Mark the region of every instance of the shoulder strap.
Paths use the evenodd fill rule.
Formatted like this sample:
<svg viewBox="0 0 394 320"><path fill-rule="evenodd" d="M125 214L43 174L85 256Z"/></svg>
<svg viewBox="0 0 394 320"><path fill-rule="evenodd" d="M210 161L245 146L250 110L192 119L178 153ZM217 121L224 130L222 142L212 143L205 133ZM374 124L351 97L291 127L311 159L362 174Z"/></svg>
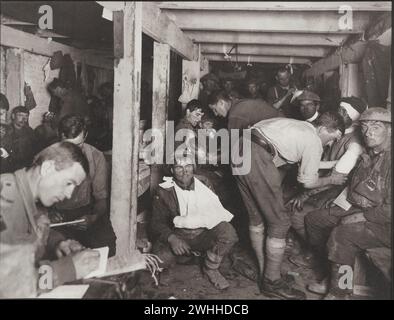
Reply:
<svg viewBox="0 0 394 320"><path fill-rule="evenodd" d="M23 202L27 215L28 219L31 224L32 227L35 234L37 234L37 226L36 222L35 217L37 214L37 208L34 200L31 194L31 192L28 188L24 180L23 173L19 170L14 173L15 180Z"/></svg>

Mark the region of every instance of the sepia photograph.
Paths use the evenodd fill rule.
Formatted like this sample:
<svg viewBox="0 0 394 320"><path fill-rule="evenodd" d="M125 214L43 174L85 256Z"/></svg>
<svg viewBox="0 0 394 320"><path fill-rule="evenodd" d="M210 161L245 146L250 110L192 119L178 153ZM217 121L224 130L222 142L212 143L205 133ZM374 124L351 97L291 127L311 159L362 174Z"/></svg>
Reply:
<svg viewBox="0 0 394 320"><path fill-rule="evenodd" d="M392 235L391 79L392 1L271 1L173 1L0 1L0 300L35 299L134 300L143 304L134 315L180 316L185 315L249 315L255 300L392 300Z"/></svg>

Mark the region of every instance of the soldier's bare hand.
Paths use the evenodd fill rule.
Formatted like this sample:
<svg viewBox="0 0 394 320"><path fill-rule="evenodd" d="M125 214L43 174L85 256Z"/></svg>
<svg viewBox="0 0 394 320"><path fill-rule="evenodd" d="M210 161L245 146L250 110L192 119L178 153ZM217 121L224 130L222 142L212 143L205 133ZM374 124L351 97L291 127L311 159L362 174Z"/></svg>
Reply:
<svg viewBox="0 0 394 320"><path fill-rule="evenodd" d="M62 241L59 243L56 249L56 255L59 259L60 258L64 256L67 256L73 253L78 252L84 249L84 245L83 247L78 241L70 239L64 241Z"/></svg>
<svg viewBox="0 0 394 320"><path fill-rule="evenodd" d="M168 240L169 243L171 248L175 255L189 255L191 251L191 249L189 245L183 240L179 238L175 235L171 235Z"/></svg>

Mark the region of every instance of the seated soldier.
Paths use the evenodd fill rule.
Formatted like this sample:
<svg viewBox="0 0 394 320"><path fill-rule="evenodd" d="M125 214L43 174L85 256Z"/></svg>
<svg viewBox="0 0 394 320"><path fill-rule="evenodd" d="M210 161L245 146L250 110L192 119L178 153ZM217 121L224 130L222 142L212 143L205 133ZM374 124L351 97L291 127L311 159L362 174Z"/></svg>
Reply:
<svg viewBox="0 0 394 320"><path fill-rule="evenodd" d="M29 111L26 107L22 106L17 106L12 110L11 115L11 124L4 138L5 140L9 141L11 148L10 156L12 163L12 167L10 171L14 171L30 165L36 152L36 147L37 143L34 131L29 125Z"/></svg>
<svg viewBox="0 0 394 320"><path fill-rule="evenodd" d="M10 137L8 133L10 127L8 124L8 118L7 116L9 108L9 104L8 100L5 95L0 93L0 173L11 172L13 167L12 158L10 155L12 153L12 149Z"/></svg>
<svg viewBox="0 0 394 320"><path fill-rule="evenodd" d="M9 110L9 103L7 98L4 94L0 93L0 123L3 124L7 124L8 120L7 118L7 114Z"/></svg>
<svg viewBox="0 0 394 320"><path fill-rule="evenodd" d="M223 179L224 173L219 171L218 164L220 161L219 147L220 140L217 135L217 131L212 126L217 123L213 112L209 109L202 111L202 104L197 100L191 100L187 105L186 110L186 114L177 125L175 131L178 136L175 142L175 148L179 147L183 142L184 149L191 153L197 160L196 170L196 174L207 178L212 184L222 204L227 208L230 195L228 185L225 184ZM216 142L216 149L208 147L211 141L212 146ZM183 141L178 141L178 139L183 138ZM201 122L204 117L204 124Z"/></svg>
<svg viewBox="0 0 394 320"><path fill-rule="evenodd" d="M219 79L216 75L212 73L209 73L205 75L200 79L200 83L202 86L202 88L200 88L198 99L202 104L205 108L208 104L208 99L210 94L216 90L219 90L220 86L219 83Z"/></svg>
<svg viewBox="0 0 394 320"><path fill-rule="evenodd" d="M350 97L352 98L342 98L338 112L345 124L346 129L344 134L339 140L334 142L323 154L323 162L321 162L329 172L324 172L323 175L331 176L344 175L349 175L355 166L364 149L361 135L357 121L362 113L367 107L360 98ZM326 201L339 195L345 187L342 186L329 185L324 187L308 190L304 190L289 202L292 206L292 210L295 211L292 217L292 226L300 237L305 240L305 233L304 218L308 212L321 208L326 202ZM307 250L304 255L294 256L290 257L290 261L298 266L310 267L313 261L311 253Z"/></svg>
<svg viewBox="0 0 394 320"><path fill-rule="evenodd" d="M194 254L205 254L202 271L217 289L221 290L229 287L229 283L218 270L223 259L238 240L237 234L230 222L233 215L222 206L218 198L212 190L209 182L205 177L194 176L195 166L190 155L176 157L172 170L173 178L165 178L163 183L159 187L153 199L153 205L152 218L150 227L154 242L152 251L164 261L164 267L169 268L183 256L190 256Z"/></svg>
<svg viewBox="0 0 394 320"><path fill-rule="evenodd" d="M40 152L35 158L31 167L18 170L14 173L8 173L0 175L0 293L0 297L6 298L15 297L34 297L41 288L37 265L47 265L52 271L52 279L46 278L47 282L45 288L55 287L64 283L82 278L98 267L99 255L96 251L90 250L80 251L84 248L75 241L67 240L54 230L49 228L49 221L45 209L57 202L70 197L75 187L81 184L86 177L89 167L87 160L79 148L70 143L63 142L54 144ZM42 259L55 255L59 259L48 262Z"/></svg>
<svg viewBox="0 0 394 320"><path fill-rule="evenodd" d="M247 81L247 88L246 98L251 99L263 99L261 94L260 91L259 83L257 79L252 78Z"/></svg>
<svg viewBox="0 0 394 320"><path fill-rule="evenodd" d="M205 152L201 152L201 156L206 158L204 160L207 162L207 166L211 167L210 163L210 159L218 160L218 153L220 150L220 146L210 151L210 145L212 145L213 141L216 137L217 132L215 128L215 119L213 114L207 110L208 112L204 113L201 119L200 126L201 129L198 129L199 135L199 139L205 139ZM217 162L212 166L215 171L217 168Z"/></svg>
<svg viewBox="0 0 394 320"><path fill-rule="evenodd" d="M299 105L299 112L294 112L297 116L296 119L303 120L308 122L312 122L317 119L319 115L320 103L320 97L311 91L305 90L295 92L291 100L291 104L297 102Z"/></svg>
<svg viewBox="0 0 394 320"><path fill-rule="evenodd" d="M202 110L203 110L203 107L200 101L196 99L194 99L187 103L185 116L180 120L175 129L175 132L182 129L189 129L193 131L195 131L201 120L202 115L204 114Z"/></svg>
<svg viewBox="0 0 394 320"><path fill-rule="evenodd" d="M239 99L240 98L240 94L239 93L235 88L235 82L234 80L230 78L227 78L222 81L222 87L225 92L231 97L235 99Z"/></svg>
<svg viewBox="0 0 394 320"><path fill-rule="evenodd" d="M174 143L175 149L182 144L184 144L185 148L194 153L198 151L198 146L196 143L196 139L198 135L198 129L200 125L201 119L204 114L202 105L200 101L195 98L187 103L186 109L184 117L180 120L175 129L176 138ZM182 140L178 139L182 138Z"/></svg>
<svg viewBox="0 0 394 320"><path fill-rule="evenodd" d="M275 78L278 83L274 86L269 88L267 94L267 102L272 105L276 109L281 110L286 117L293 118L293 108L291 108L290 102L292 94L297 90L296 86L292 82L291 75L290 71L286 68L280 68L277 72Z"/></svg>
<svg viewBox="0 0 394 320"><path fill-rule="evenodd" d="M347 189L347 197L341 201L340 205L333 204L330 208L317 210L310 213L305 217L307 235L312 246L318 252L322 252L327 244L328 258L331 262L331 280L328 287L328 279L319 284L311 285L309 289L318 293L326 293L329 287L328 299L343 297L349 292L338 286L339 278L344 275L339 273L340 265L353 266L356 254L370 248L381 247L391 248L391 112L382 108L372 108L365 111L360 118L362 136L367 149L356 167L351 180Z"/></svg>
<svg viewBox="0 0 394 320"><path fill-rule="evenodd" d="M106 161L103 153L92 146L84 142L88 133L85 121L82 117L71 114L61 118L59 125L59 135L63 141L68 141L80 147L87 158L89 163L89 174L86 180L79 186L75 190L71 198L56 204L55 211L61 215L65 215L69 220L80 219L85 219L85 222L77 225L64 227L58 230L69 237L77 240L87 247L96 248L105 246L109 246L109 256L114 256L116 248L116 238L109 217L109 194L108 185L109 181L108 172Z"/></svg>

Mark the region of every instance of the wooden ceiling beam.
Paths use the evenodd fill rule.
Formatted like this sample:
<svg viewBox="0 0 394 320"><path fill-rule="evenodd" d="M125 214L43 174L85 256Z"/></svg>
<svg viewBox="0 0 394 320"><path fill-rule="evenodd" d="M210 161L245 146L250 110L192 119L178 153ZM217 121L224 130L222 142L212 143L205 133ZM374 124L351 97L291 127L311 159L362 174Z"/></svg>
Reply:
<svg viewBox="0 0 394 320"><path fill-rule="evenodd" d="M353 11L391 11L391 2L387 1L371 2L339 2L335 1L331 2L270 2L266 1L256 2L231 2L215 1L209 2L194 1L192 2L158 2L161 9L176 10L225 10L229 11L233 10L256 11L330 11L338 11L340 6L346 5L352 7Z"/></svg>
<svg viewBox="0 0 394 320"><path fill-rule="evenodd" d="M158 7L156 2L148 2L142 2L142 31L156 41L170 45L171 49L187 60L196 60L198 57L198 48L182 31L173 21L169 19L165 13ZM97 1L97 3L110 11L122 11L126 2L113 2Z"/></svg>
<svg viewBox="0 0 394 320"><path fill-rule="evenodd" d="M90 65L107 69L113 69L113 59L107 57L98 51L96 55L92 53L53 41L48 42L45 38L41 38L35 35L12 28L5 25L0 25L0 44L7 47L18 48L37 54L50 57L57 51L62 51L63 54L70 54L73 60L79 62L83 61Z"/></svg>
<svg viewBox="0 0 394 320"><path fill-rule="evenodd" d="M251 44L283 45L300 46L340 46L345 41L348 34L314 34L302 33L298 34L290 33L281 33L245 32L219 31L212 31L208 32L204 31L188 30L184 30L185 34L196 43L228 43Z"/></svg>
<svg viewBox="0 0 394 320"><path fill-rule="evenodd" d="M155 2L144 2L142 5L142 26L143 32L159 42L169 44L172 49L184 58L188 60L198 60L198 48L183 32L173 21L168 18L166 14L162 12Z"/></svg>
<svg viewBox="0 0 394 320"><path fill-rule="evenodd" d="M237 60L235 56L232 57L231 61L234 62L238 61L239 62L261 63L270 63L287 64L291 62L293 64L306 64L310 65L311 61L306 57L297 57L263 56L253 56L249 57L248 55L238 55ZM224 58L224 54L202 54L206 59L210 61L228 61Z"/></svg>
<svg viewBox="0 0 394 320"><path fill-rule="evenodd" d="M249 44L244 45L237 45L237 50L238 54L249 55L257 55L261 56L264 55L271 56L269 55L288 56L315 57L324 57L329 54L330 50L322 47L307 47L279 46L265 45L255 44L251 45ZM225 52L227 53L233 48L234 44L201 44L201 52L205 54L222 54ZM232 55L234 55L236 51L234 48L231 52Z"/></svg>
<svg viewBox="0 0 394 320"><path fill-rule="evenodd" d="M373 18L369 12L353 12L353 22L351 30L341 25L341 17L345 15L334 11L316 12L286 11L287 12L275 11L229 11L211 10L207 11L171 10L163 10L181 30L220 31L270 32L303 33L340 33L345 34L360 33L364 31Z"/></svg>

